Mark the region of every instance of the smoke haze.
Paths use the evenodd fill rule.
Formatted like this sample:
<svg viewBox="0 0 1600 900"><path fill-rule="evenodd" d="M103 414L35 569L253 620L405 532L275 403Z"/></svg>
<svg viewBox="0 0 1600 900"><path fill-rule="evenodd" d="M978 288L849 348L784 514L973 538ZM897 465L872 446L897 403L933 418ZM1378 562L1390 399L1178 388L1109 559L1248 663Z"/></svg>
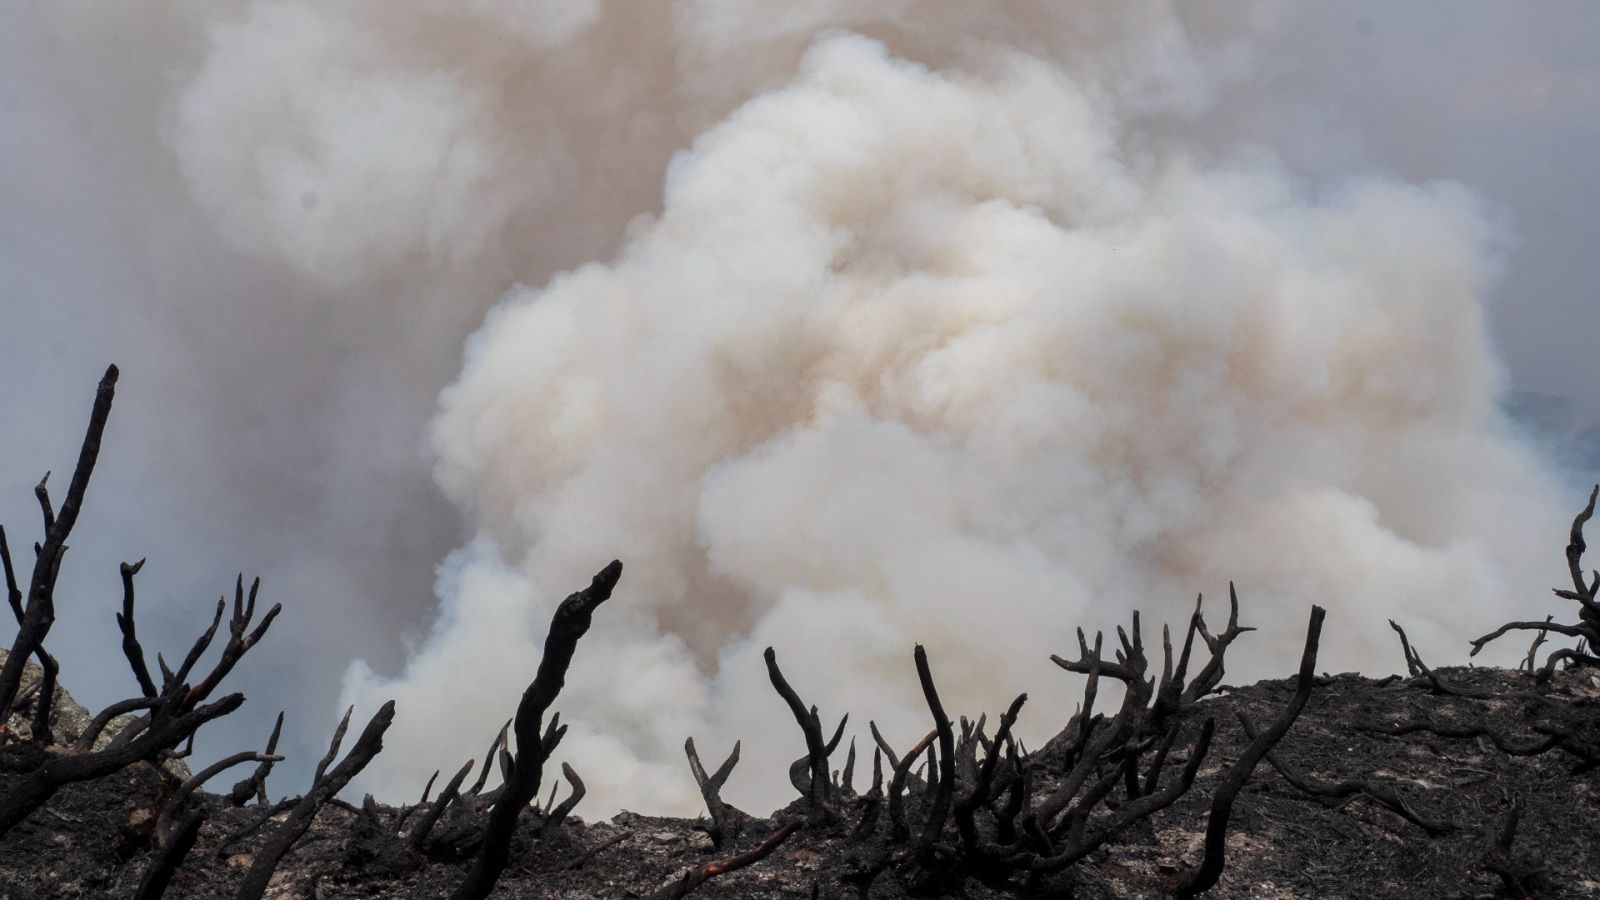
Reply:
<svg viewBox="0 0 1600 900"><path fill-rule="evenodd" d="M240 677L251 708L209 736L220 752L258 744L274 709L288 705L300 756L314 758L338 707L397 698L400 714L367 786L392 799L482 750L531 676L553 605L615 555L629 567L578 656L559 708L572 729L562 747L592 790L583 812L696 810L680 745L746 746L729 798L762 810L788 798L782 772L801 746L759 663L770 643L805 699L904 741L926 729L909 650L926 643L949 709L976 716L1030 690L1024 733L1035 742L1064 722L1076 683L1048 663L1080 627L1179 620L1201 590L1220 617L1233 578L1253 634L1230 679L1277 674L1295 654L1307 604L1329 605L1328 668L1391 670L1397 659L1382 619L1402 617L1425 651L1460 659L1467 633L1543 610L1574 494L1518 441L1497 405L1508 386L1600 396L1582 260L1529 241L1529 220L1599 192L1578 148L1594 135L1600 64L1567 45L1596 15L1576 4L1521 22L1475 7L1453 18L1446 51L1509 31L1490 65L1449 54L1433 69L1412 63L1438 18L1375 5L1292 15L1271 5L897 3L358 3L169 4L161 14L112 14L92 3L17 8L0 34L9 136L2 137L7 381L4 522L21 543L35 471L69 461L97 368L116 357L127 375L53 635L69 687L97 703L124 696L132 680L94 657L113 644L114 562L148 554L140 623L169 647L190 639L207 598L242 567L289 608ZM1530 179L1517 155L1438 162L1449 130L1506 120L1551 136L1540 163L1579 180ZM1418 94L1389 98L1380 74L1427 70ZM1450 177L1511 188L1523 218ZM1434 91L1459 103L1418 118Z"/></svg>

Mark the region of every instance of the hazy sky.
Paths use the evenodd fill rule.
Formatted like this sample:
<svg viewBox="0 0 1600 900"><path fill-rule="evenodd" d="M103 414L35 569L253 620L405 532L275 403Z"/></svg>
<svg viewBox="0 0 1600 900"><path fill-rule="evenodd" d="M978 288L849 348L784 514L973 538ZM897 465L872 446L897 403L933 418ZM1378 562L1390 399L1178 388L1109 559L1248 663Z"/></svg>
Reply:
<svg viewBox="0 0 1600 900"><path fill-rule="evenodd" d="M0 423L0 517L20 558L39 530L30 489L44 469L69 472L97 378L108 361L122 366L122 382L101 464L62 576L52 648L63 664L63 682L92 707L129 695L134 685L116 651L117 562L146 557L139 615L146 646L179 654L236 572L263 576L264 598L287 606L267 641L232 678L249 705L205 733L217 753L262 740L277 708L290 708L289 736L302 760L326 737L344 668L356 656L394 672L431 616L435 567L467 538L462 516L434 487L425 437L441 389L458 375L463 343L503 291L615 253L633 216L656 211L669 159L744 96L699 100L694 113L661 122L644 113L625 124L638 149L617 163L574 158L559 140L514 142L526 155L493 164L521 174L494 229L446 260L430 256L433 238L402 220L318 224L304 242L240 231L232 214L266 200L216 186L228 170L193 147L252 126L207 106L216 132L194 136L194 110L230 89L214 62L232 46L206 20L234 21L261 4L176 3L103 19L95 4L0 1ZM1502 271L1488 313L1513 388L1573 397L1600 419L1600 165L1600 7L1592 3L1373 3L1291 4L1242 77L1185 134L1221 157L1264 145L1310 182L1377 169L1409 181L1458 180L1480 195L1501 228ZM590 134L616 123L530 105L526 133ZM654 58L651 22L614 33L616 65ZM430 125L400 118L373 120L375 147ZM573 89L558 61L529 75L528 91ZM289 72L304 49L286 16L282 63ZM437 174L400 168L388 176L411 187ZM471 195L474 216L505 196L497 189ZM296 197L309 212L339 202L310 191ZM345 258L379 273L368 278L339 268ZM431 91L426 77L396 90Z"/></svg>

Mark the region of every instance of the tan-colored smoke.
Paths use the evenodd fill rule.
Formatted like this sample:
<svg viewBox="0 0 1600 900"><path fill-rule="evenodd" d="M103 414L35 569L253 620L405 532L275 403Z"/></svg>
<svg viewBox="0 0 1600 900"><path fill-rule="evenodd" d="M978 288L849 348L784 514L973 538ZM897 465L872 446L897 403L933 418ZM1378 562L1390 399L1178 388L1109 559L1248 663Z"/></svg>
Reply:
<svg viewBox="0 0 1600 900"><path fill-rule="evenodd" d="M762 672L760 649L773 644L802 695L828 715L877 720L898 743L927 728L909 659L913 642L927 645L949 709L974 715L1030 690L1025 733L1035 742L1064 721L1074 685L1046 657L1073 648L1072 629L1113 625L1142 608L1148 622L1177 621L1200 590L1221 602L1232 578L1259 633L1240 645L1232 675L1251 678L1287 668L1309 603L1331 607L1327 668L1394 668L1384 617L1402 617L1425 649L1458 657L1467 633L1503 619L1548 577L1561 512L1538 465L1507 437L1494 401L1501 377L1481 321L1499 238L1492 219L1463 188L1368 177L1304 184L1260 151L1218 159L1185 148L1181 125L1249 64L1234 27L1183 19L1166 4L1108 4L1071 23L1033 6L974 19L971 5L900 2L861 16L858 4L678 3L659 81L614 96L604 79L525 110L489 88L492 59L377 93L376 129L419 118L418 145L399 148L395 184L349 185L336 160L324 166L325 238L274 231L272 210L309 190L297 166L272 164L282 190L258 198L252 237L332 277L434 253L470 266L524 216L559 215L544 193L533 139L626 164L632 149L600 138L664 113L639 104L670 97L673 121L640 142L698 133L669 168L658 212L636 218L614 256L507 294L475 337L432 430L440 483L473 515L482 536L442 567L439 618L397 678L352 667L345 699L365 705L397 697L396 752L380 757L370 783L393 796L481 751L532 674L552 606L613 555L628 563L623 585L581 648L559 708L572 729L562 748L590 784L590 816L622 807L692 813L698 804L680 750L688 733L708 748L746 742L734 798L763 810L787 798L784 770L802 744ZM481 4L483 29L529 29L542 68L595 50L612 9L511 23ZM447 46L413 28L348 36L371 59ZM381 201L377 235L345 234L336 211L370 192Z"/></svg>

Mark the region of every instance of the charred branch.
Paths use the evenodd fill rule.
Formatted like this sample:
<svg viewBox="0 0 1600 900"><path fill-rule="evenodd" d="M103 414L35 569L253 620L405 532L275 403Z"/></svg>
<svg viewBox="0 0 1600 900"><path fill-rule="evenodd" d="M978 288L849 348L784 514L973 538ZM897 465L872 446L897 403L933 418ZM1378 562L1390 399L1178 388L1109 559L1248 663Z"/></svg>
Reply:
<svg viewBox="0 0 1600 900"><path fill-rule="evenodd" d="M236 710L244 701L242 694L231 694L214 703L198 707L180 715L174 715L171 701L156 710L151 725L143 729L138 737L120 746L109 746L99 751L56 757L14 782L10 790L0 800L0 835L4 833L48 800L64 785L104 777L136 762L155 759L161 751L179 744L205 723ZM141 703L149 703L148 698L140 698Z"/></svg>
<svg viewBox="0 0 1600 900"><path fill-rule="evenodd" d="M1257 629L1238 625L1239 604L1235 585L1230 581L1229 590L1230 610L1227 625L1222 633L1214 637L1207 630L1203 616L1199 615L1198 602L1195 618L1195 629L1204 641L1211 657L1191 683L1183 688L1181 696L1181 707L1190 706L1216 689L1225 674L1225 655L1227 650L1239 636Z"/></svg>
<svg viewBox="0 0 1600 900"><path fill-rule="evenodd" d="M1514 630L1532 630L1542 633L1554 633L1586 639L1589 637L1587 630L1579 626L1574 626L1556 623L1548 619L1544 622L1522 621L1510 622L1471 642L1472 650L1470 655L1475 656L1490 642Z"/></svg>
<svg viewBox="0 0 1600 900"><path fill-rule="evenodd" d="M828 764L829 744L823 738L819 715L815 707L808 708L785 678L778 665L774 649L768 646L764 655L770 681L787 705L803 732L807 749L806 765L809 772L809 782L805 792L808 802L809 818L814 823L819 823L829 818L828 805L832 795ZM842 719L837 734L842 737L844 723Z"/></svg>
<svg viewBox="0 0 1600 900"><path fill-rule="evenodd" d="M1548 629L1542 629L1537 632L1523 661L1519 666L1519 671L1524 671L1530 674L1535 674L1537 670L1537 653L1541 645L1548 639ZM1545 623L1550 624L1553 620L1553 615L1547 615Z"/></svg>
<svg viewBox="0 0 1600 900"><path fill-rule="evenodd" d="M8 605L12 611L13 615L19 626L23 624L25 617L25 610L22 602L23 596L19 586L4 527L0 525L0 566L3 570L6 587Z"/></svg>
<svg viewBox="0 0 1600 900"><path fill-rule="evenodd" d="M165 847L178 832L173 820L185 807L192 793L211 778L228 768L247 762L272 762L281 761L282 757L272 757L253 751L244 751L221 759L185 780L179 787L158 816L155 831L155 841L158 847Z"/></svg>
<svg viewBox="0 0 1600 900"><path fill-rule="evenodd" d="M253 615L255 591L253 587L248 610L244 609L241 589L231 629L234 635L220 662L200 685L191 688L184 680L217 626L217 618L197 643L178 672L169 673L158 696L145 695L110 705L91 721L69 754L51 759L12 785L10 791L0 799L0 834L47 801L62 785L103 777L141 760L155 762L183 755L175 749L191 739L201 725L235 710L245 699L237 693L210 704L202 703L238 660L263 635L280 608L276 606L251 634L244 633ZM143 709L149 711L120 729L103 748L94 749L100 735L117 716ZM57 528L76 519L77 502L71 496L56 518ZM132 633L131 607L124 607L130 613L125 635Z"/></svg>
<svg viewBox="0 0 1600 900"><path fill-rule="evenodd" d="M1253 739L1227 773L1214 794L1207 827L1202 864L1177 884L1175 893L1182 898L1194 897L1208 890L1216 884L1224 868L1226 835L1233 804L1257 765L1289 730L1308 700L1315 683L1315 666L1325 609L1313 605L1301 661L1296 690L1288 705L1271 725Z"/></svg>
<svg viewBox="0 0 1600 900"><path fill-rule="evenodd" d="M41 748L55 743L51 728L51 716L54 705L59 668L58 661L43 648L42 643L36 643L33 650L41 670L40 678L17 696L12 703L16 709L31 701L33 705L30 730L32 743ZM27 622L21 594L4 529L0 526L0 566L4 570L7 600L20 631Z"/></svg>
<svg viewBox="0 0 1600 900"><path fill-rule="evenodd" d="M45 537L38 549L17 636L0 671L0 733L10 719L26 662L42 644L54 621L54 590L67 540L76 522L99 452L104 430L114 398L118 369L115 365L108 367L97 389L89 423L67 493L59 511L52 512L43 479L37 491L45 514Z"/></svg>
<svg viewBox="0 0 1600 900"><path fill-rule="evenodd" d="M1574 517L1565 551L1568 572L1573 586L1572 590L1554 589L1556 596L1579 603L1578 624L1572 625L1557 623L1550 616L1543 622L1522 621L1509 623L1471 642L1471 655L1475 656L1490 642L1514 630L1531 630L1539 633L1523 662L1528 672L1535 672L1535 654L1544 636L1553 633L1579 638L1577 647L1552 654L1542 669L1537 670L1536 679L1541 682L1548 680L1558 662L1584 666L1600 666L1600 572L1595 572L1592 580L1586 580L1581 559L1587 548L1583 532L1585 524L1593 517L1600 492L1600 485L1596 485L1589 496L1586 506Z"/></svg>
<svg viewBox="0 0 1600 900"><path fill-rule="evenodd" d="M1486 699L1485 695L1454 686L1433 670L1424 662L1412 644L1403 628L1395 620L1389 619L1390 628L1398 635L1407 665L1408 673L1412 678L1425 678L1434 693L1477 699Z"/></svg>
<svg viewBox="0 0 1600 900"><path fill-rule="evenodd" d="M873 780L868 792L862 799L862 811L851 837L858 839L874 834L883 798L883 761L884 755L881 749L875 747L873 757Z"/></svg>
<svg viewBox="0 0 1600 900"><path fill-rule="evenodd" d="M1596 484L1592 490L1585 507L1575 517L1569 533L1569 542L1564 551L1575 593L1588 596L1590 602L1583 605L1592 611L1590 604L1594 602L1595 591L1591 584L1586 583L1582 563L1582 557L1586 550L1586 543L1583 532L1584 525L1594 516L1597 500L1600 496L1600 484Z"/></svg>
<svg viewBox="0 0 1600 900"><path fill-rule="evenodd" d="M1535 675L1536 682L1542 684L1548 682L1559 663L1568 662L1578 665L1593 667L1600 667L1600 658L1592 655L1583 653L1573 648L1563 648L1551 653Z"/></svg>
<svg viewBox="0 0 1600 900"><path fill-rule="evenodd" d="M1529 874L1515 863L1513 855L1513 846L1522 810L1520 798L1513 798L1504 825L1499 829L1495 845L1484 855L1483 863L1489 871L1499 877L1508 895L1516 900L1533 900L1534 895L1527 885Z"/></svg>
<svg viewBox="0 0 1600 900"><path fill-rule="evenodd" d="M1479 722L1456 725L1423 720L1387 726L1368 725L1363 729L1395 737L1422 732L1449 739L1484 739L1509 756L1529 757L1559 750L1579 759L1574 775L1600 765L1600 745L1559 726L1548 724L1535 724L1534 729L1542 733L1542 737L1524 740L1510 737Z"/></svg>
<svg viewBox="0 0 1600 900"><path fill-rule="evenodd" d="M522 696L513 724L518 756L512 760L511 771L490 814L481 850L466 878L453 895L456 900L480 900L489 894L508 861L511 841L519 816L538 793L543 765L562 732L552 728L547 737L541 736L544 715L561 690L577 644L590 627L594 610L610 596L622 573L622 564L615 560L593 577L590 587L566 597L554 615L536 676Z"/></svg>
<svg viewBox="0 0 1600 900"><path fill-rule="evenodd" d="M899 758L880 732L874 721L869 721L869 730L878 748L883 754L891 771L897 768L899 764Z"/></svg>
<svg viewBox="0 0 1600 900"><path fill-rule="evenodd" d="M736 742L730 754L718 768L714 774L708 775L697 753L692 736L685 741L685 750L692 774L705 801L710 822L704 829L710 838L714 848L720 849L724 842L737 838L747 818L746 814L727 804L721 799L720 791L739 760L740 743Z"/></svg>
<svg viewBox="0 0 1600 900"><path fill-rule="evenodd" d="M423 817L407 836L407 843L412 849L420 850L432 830L448 807L458 799L460 786L473 767L474 761L469 759L454 775L433 803L429 804L427 798L433 782L431 777L419 805L427 807Z"/></svg>
<svg viewBox="0 0 1600 900"><path fill-rule="evenodd" d="M956 780L954 739L950 721L944 710L931 674L925 649L918 644L914 651L914 659L925 700L933 717L938 738L938 783L917 847L919 855L926 855L943 830L949 812Z"/></svg>
<svg viewBox="0 0 1600 900"><path fill-rule="evenodd" d="M259 578L253 580L246 600L241 574L236 583L236 592L233 611L229 624L229 639L216 666L202 681L191 689L187 701L191 703L203 700L234 667L247 651L258 643L282 609L281 604L274 604L253 630L250 627L254 619L257 595L260 583Z"/></svg>
<svg viewBox="0 0 1600 900"><path fill-rule="evenodd" d="M1297 789L1309 795L1334 799L1342 799L1359 795L1365 796L1420 828L1432 838L1454 832L1453 824L1428 817L1416 811L1393 787L1375 780L1347 779L1332 781L1309 776L1284 760L1276 750L1267 751L1265 758L1284 779ZM1251 742L1259 738L1259 729L1242 709L1237 716Z"/></svg>
<svg viewBox="0 0 1600 900"><path fill-rule="evenodd" d="M583 798L586 794L586 787L576 771L568 763L562 763L562 773L571 790L567 798L558 806L547 810L545 819L540 828L540 836L557 831L566 818Z"/></svg>
<svg viewBox="0 0 1600 900"><path fill-rule="evenodd" d="M151 862L134 895L134 900L159 900L164 894L173 876L193 847L206 818L206 811L202 806L188 811L172 829L170 834Z"/></svg>
<svg viewBox="0 0 1600 900"><path fill-rule="evenodd" d="M300 802L301 797L290 797L279 801L275 804L259 809L252 820L230 832L220 839L213 850L214 855L219 858L223 857L232 846L248 838L262 828L267 822L291 809Z"/></svg>
<svg viewBox="0 0 1600 900"><path fill-rule="evenodd" d="M1002 716L994 738L988 744L984 759L976 774L975 783L955 806L955 821L964 846L970 853L978 847L979 839L975 816L978 809L992 801L991 794L1001 758L1001 748L1010 746L1010 732L1027 698L1025 693L1018 696Z"/></svg>
<svg viewBox="0 0 1600 900"><path fill-rule="evenodd" d="M41 667L39 686L34 703L31 725L31 740L36 745L42 747L54 744L54 738L51 726L51 717L56 697L59 666L58 661L41 646L35 646L35 655Z"/></svg>
<svg viewBox="0 0 1600 900"><path fill-rule="evenodd" d="M508 753L507 746L509 731L513 722L508 719L499 731L487 750L477 779L472 786L466 793L475 796L479 794L486 784L496 758L497 754L503 756ZM423 802L426 802L427 791L425 789Z"/></svg>
<svg viewBox="0 0 1600 900"><path fill-rule="evenodd" d="M910 833L905 821L903 795L912 767L938 736L938 729L927 733L902 759L899 765L893 771L888 792L888 805L891 827L891 840L896 843L902 843L909 839Z"/></svg>
<svg viewBox="0 0 1600 900"><path fill-rule="evenodd" d="M713 878L751 865L767 857L792 834L802 826L800 822L789 822L781 827L758 846L742 854L708 863L702 866L685 871L681 876L650 895L647 900L678 900Z"/></svg>
<svg viewBox="0 0 1600 900"><path fill-rule="evenodd" d="M1113 839L1134 823L1150 816L1175 802L1191 788L1208 753L1214 732L1214 720L1206 719L1191 751L1189 760L1179 777L1167 786L1126 804L1113 815L1108 823L1085 835L1080 828L1072 836L1073 842L1054 859L1038 860L1032 868L1036 870L1054 870L1076 862Z"/></svg>
<svg viewBox="0 0 1600 900"><path fill-rule="evenodd" d="M136 563L131 564L124 562L120 565L120 573L123 586L123 609L115 616L122 635L122 650L127 659L144 696L155 697L159 693L149 672L143 649L137 638L134 615L135 601L134 577L143 567L146 559L141 559Z"/></svg>
<svg viewBox="0 0 1600 900"><path fill-rule="evenodd" d="M253 796L262 807L269 804L265 783L274 764L279 758L274 756L281 733L285 714L281 710L278 715L259 764L253 773L233 786L228 796L230 803L235 806L244 806Z"/></svg>
<svg viewBox="0 0 1600 900"><path fill-rule="evenodd" d="M281 859L309 828L317 813L364 768L382 749L382 737L392 722L395 708L393 701L388 701L374 714L344 759L329 769L338 752L353 709L347 711L335 733L328 752L317 765L311 787L292 808L288 816L258 850L237 894L238 900L259 900L264 894L272 875Z"/></svg>

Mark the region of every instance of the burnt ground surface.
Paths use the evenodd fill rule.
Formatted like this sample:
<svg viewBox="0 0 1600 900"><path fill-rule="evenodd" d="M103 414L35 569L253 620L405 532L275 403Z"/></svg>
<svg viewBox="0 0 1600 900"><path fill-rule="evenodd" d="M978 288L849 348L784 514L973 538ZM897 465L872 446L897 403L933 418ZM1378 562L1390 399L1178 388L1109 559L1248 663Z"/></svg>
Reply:
<svg viewBox="0 0 1600 900"><path fill-rule="evenodd" d="M1393 787L1421 816L1448 823L1453 830L1435 838L1364 796L1336 801L1305 796L1263 760L1234 807L1225 873L1209 897L1463 898L1512 896L1484 863L1516 798L1523 809L1509 860L1533 897L1600 898L1600 802L1596 772L1572 774L1578 760L1559 749L1532 756L1511 756L1486 737L1452 738L1422 731L1393 737L1380 730L1426 719L1440 726L1486 726L1513 746L1533 744L1550 727L1591 734L1600 726L1600 690L1587 672L1558 672L1548 685L1536 686L1528 675L1493 669L1440 669L1451 688L1473 697L1439 694L1423 679L1382 682L1350 675L1324 679L1276 752L1307 775L1326 779L1369 778ZM131 897L152 858L150 830L175 781L145 763L99 781L69 786L0 841L0 896L11 898ZM1193 791L1073 868L1030 885L1018 878L991 885L969 878L947 893L955 897L1168 897L1163 884L1198 861L1213 787L1247 742L1236 711L1263 725L1273 719L1294 690L1292 678L1221 691L1188 710L1186 730L1210 716L1217 722L1217 738ZM750 823L738 840L716 852L695 821L620 814L610 823L586 824L574 818L540 841L521 833L494 898L622 898L648 896L688 869L750 849L780 825L778 818ZM279 866L268 897L447 897L471 860L417 855L352 807L329 806ZM901 882L887 872L862 885L862 841L850 839L850 814L835 826L802 828L760 862L710 881L692 894L704 898L851 897L905 897ZM222 837L261 817L256 806L234 807L222 796L206 795L209 819L165 896L183 898L232 897L267 828L223 848ZM0 780L3 791L26 761L13 756ZM398 812L383 806L376 820L389 824Z"/></svg>

